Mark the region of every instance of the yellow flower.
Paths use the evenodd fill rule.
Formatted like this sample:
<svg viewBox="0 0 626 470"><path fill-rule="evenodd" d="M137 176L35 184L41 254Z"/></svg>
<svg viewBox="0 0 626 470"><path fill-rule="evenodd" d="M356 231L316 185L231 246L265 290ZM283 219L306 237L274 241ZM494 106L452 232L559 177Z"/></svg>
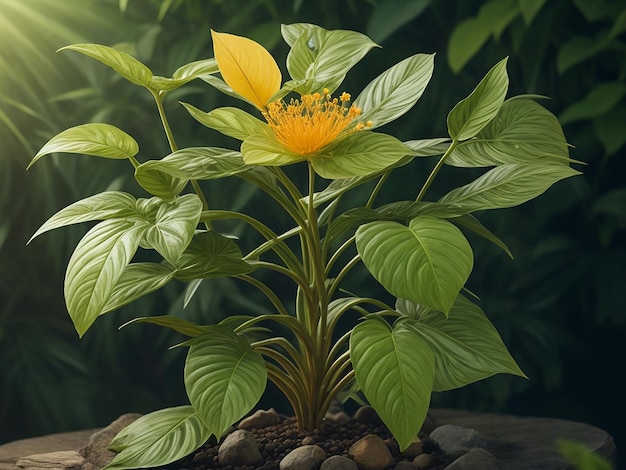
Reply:
<svg viewBox="0 0 626 470"><path fill-rule="evenodd" d="M335 140L343 131L347 129L355 118L360 115L361 111L356 105L347 106L350 95L344 92L339 99L330 97L326 88L323 95L318 93L302 95L300 100L293 99L287 103L283 101L277 101L269 104L263 114L278 141L295 154L304 156L314 154ZM352 128L352 132L363 129L365 125L359 124Z"/></svg>

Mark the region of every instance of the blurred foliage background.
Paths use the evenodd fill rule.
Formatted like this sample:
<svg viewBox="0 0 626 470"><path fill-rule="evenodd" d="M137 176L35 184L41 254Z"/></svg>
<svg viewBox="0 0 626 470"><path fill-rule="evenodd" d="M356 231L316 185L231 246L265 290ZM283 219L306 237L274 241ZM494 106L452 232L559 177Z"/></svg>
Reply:
<svg viewBox="0 0 626 470"><path fill-rule="evenodd" d="M140 194L127 163L63 154L44 159L26 173L27 163L46 140L67 127L89 122L108 122L124 129L139 141L142 159L160 158L169 152L151 97L97 62L71 52L54 53L59 47L76 42L94 42L122 48L148 65L155 74L168 76L181 64L212 56L210 29L248 36L268 47L283 64L287 49L280 36L280 23L312 22L329 29L352 29L366 33L381 45L350 73L342 88L355 94L376 75L407 56L420 52L437 53L434 77L415 109L385 130L404 140L446 136L446 113L471 90L494 63L509 55L510 95L530 93L551 97L541 102L559 117L584 176L562 181L537 200L507 211L483 213L478 217L512 249L515 261L480 240L473 240L477 261L469 284L530 380L498 376L462 389L433 395L433 405L584 421L610 431L620 448L626 441L621 415L624 394L618 383L626 370L624 347L626 320L622 297L626 281L626 7L621 0L479 0L470 2L429 0L31 0L0 0L0 395L0 443L46 433L105 425L124 411L144 412L185 402L182 380L182 350L167 351L178 338L153 326L133 326L118 332L117 327L134 316L168 313L207 323L233 313L259 312L261 303L230 279L203 284L190 304L183 310L184 285L174 284L128 307L99 319L83 340L78 340L65 309L61 290L66 262L86 226L70 227L25 244L44 219L71 202L106 189L122 189ZM199 80L169 94L166 106L179 145L232 146L236 143L196 124L177 102L182 99L206 111L232 102ZM212 204L246 211L265 210L251 189L230 178L204 187ZM413 194L434 162L421 159L400 175L389 198L403 197L402 188ZM450 168L443 178L442 192L464 182L457 172ZM223 227L234 234L242 234L242 225ZM269 395L262 404L274 403Z"/></svg>

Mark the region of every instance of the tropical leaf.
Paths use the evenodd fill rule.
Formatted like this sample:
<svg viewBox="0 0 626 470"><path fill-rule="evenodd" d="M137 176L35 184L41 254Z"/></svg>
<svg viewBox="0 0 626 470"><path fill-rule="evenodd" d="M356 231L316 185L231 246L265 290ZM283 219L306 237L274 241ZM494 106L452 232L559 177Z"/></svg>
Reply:
<svg viewBox="0 0 626 470"><path fill-rule="evenodd" d="M160 316L143 317L135 318L120 326L120 329L135 323L149 323L168 328L179 333L192 338L207 333L210 327L199 325L189 321L174 316L166 315L158 315Z"/></svg>
<svg viewBox="0 0 626 470"><path fill-rule="evenodd" d="M350 337L350 356L358 384L368 401L395 437L401 451L407 448L411 442L417 435L424 421L429 405L435 371L435 363L433 353L424 340L410 329L400 324L392 329L384 322L372 319L365 321L354 328Z"/></svg>
<svg viewBox="0 0 626 470"><path fill-rule="evenodd" d="M422 95L431 78L434 67L434 54L416 54L394 65L369 83L353 102L363 111L358 120L362 122L372 121L374 125L370 129L376 128L392 121L403 115L412 108Z"/></svg>
<svg viewBox="0 0 626 470"><path fill-rule="evenodd" d="M512 260L513 256L509 249L503 241L485 227L480 221L470 214L466 214L459 217L451 218L452 222L470 230L476 234L500 247Z"/></svg>
<svg viewBox="0 0 626 470"><path fill-rule="evenodd" d="M60 51L67 50L72 50L83 54L97 60L111 68L127 80L135 84L149 88L153 74L149 68L133 57L126 53L110 47L96 44L75 44L61 48Z"/></svg>
<svg viewBox="0 0 626 470"><path fill-rule="evenodd" d="M119 452L105 468L107 470L118 470L164 466L182 458L196 450L209 439L211 433L202 422L193 407L188 405L159 410L140 417L115 436L110 444L110 448Z"/></svg>
<svg viewBox="0 0 626 470"><path fill-rule="evenodd" d="M492 68L468 97L458 103L450 112L447 119L449 136L458 141L463 141L475 136L495 117L503 103L508 87L509 79L506 71L507 57Z"/></svg>
<svg viewBox="0 0 626 470"><path fill-rule="evenodd" d="M186 360L184 374L185 386L191 403L203 422L215 436L222 436L231 424L246 414L258 401L266 387L267 373L262 356L251 348L245 337L236 335L226 327L216 325L210 327L210 331L189 341L190 349Z"/></svg>
<svg viewBox="0 0 626 470"><path fill-rule="evenodd" d="M66 273L64 289L67 308L78 334L81 338L98 316L102 314L118 282L138 247L141 239L149 226L145 223L120 219L110 219L99 223L90 230L79 242L69 261Z"/></svg>
<svg viewBox="0 0 626 470"><path fill-rule="evenodd" d="M281 166L295 163L306 160L306 156L294 153L276 140L276 138L266 133L262 134L256 134L249 137L244 141L241 147L241 151L244 161L249 165L276 166Z"/></svg>
<svg viewBox="0 0 626 470"><path fill-rule="evenodd" d="M450 145L450 138L435 138L433 139L427 139L407 141L402 143L411 150L411 155L418 157L427 157L445 154Z"/></svg>
<svg viewBox="0 0 626 470"><path fill-rule="evenodd" d="M211 31L213 41L215 58L219 66L220 72L225 82L237 93L259 109L263 110L268 102L270 97L280 89L281 81L281 74L278 66L269 52L259 44L245 37Z"/></svg>
<svg viewBox="0 0 626 470"><path fill-rule="evenodd" d="M499 373L506 373L526 377L509 353L495 328L480 308L464 297L459 295L446 318L444 314L422 306L412 305L408 302L398 302L396 308L402 313L412 318L404 323L415 331L430 348L434 354L435 362L435 377L433 387L433 391L443 391L461 387Z"/></svg>
<svg viewBox="0 0 626 470"><path fill-rule="evenodd" d="M47 220L35 233L31 238L28 243L41 234L60 227L83 222L97 220L103 220L113 218L123 218L137 213L136 206L136 201L134 197L127 193L116 191L107 191L83 199L72 204L59 211Z"/></svg>
<svg viewBox="0 0 626 470"><path fill-rule="evenodd" d="M254 268L243 260L241 252L233 241L215 232L200 232L195 235L186 250L179 258L176 264L176 278L187 281L203 278L211 278L231 276L251 272Z"/></svg>
<svg viewBox="0 0 626 470"><path fill-rule="evenodd" d="M28 168L45 155L62 152L83 154L113 159L126 159L135 156L139 149L137 142L128 134L114 126L102 123L92 123L73 127L61 132L47 142L29 163Z"/></svg>
<svg viewBox="0 0 626 470"><path fill-rule="evenodd" d="M205 126L218 131L225 135L242 141L254 134L266 134L271 135L271 131L267 124L244 111L238 108L228 107L217 108L207 113L200 110L189 104L183 103L183 105L191 115L192 117Z"/></svg>
<svg viewBox="0 0 626 470"><path fill-rule="evenodd" d="M283 36L291 47L287 60L287 68L291 77L295 80L305 80L305 85L295 88L303 94L321 90L327 87L332 94L342 81L346 73L368 53L372 48L378 46L370 39L361 33L344 30L327 30L315 25L298 23L300 24L283 25L281 29ZM296 41L291 40L297 36Z"/></svg>
<svg viewBox="0 0 626 470"><path fill-rule="evenodd" d="M166 202L156 198L151 199L141 206L141 211L150 227L145 233L142 243L155 249L166 260L174 266L191 241L199 221L203 206L202 202L196 194L187 194L177 198L171 202Z"/></svg>
<svg viewBox="0 0 626 470"><path fill-rule="evenodd" d="M311 160L313 166L316 172L325 179L343 179L358 176L365 176L377 173L393 165L411 153L403 143L390 135L365 131L360 131L339 140L322 149L316 157Z"/></svg>
<svg viewBox="0 0 626 470"><path fill-rule="evenodd" d="M447 313L452 306L460 290L468 278L473 266L473 254L469 244L459 229L447 221L430 216L419 216L411 221L408 227L397 222L385 221L372 222L361 226L356 233L356 244L358 252L370 273L391 293L397 297L405 298Z"/></svg>
<svg viewBox="0 0 626 470"><path fill-rule="evenodd" d="M171 280L174 276L174 269L170 266L166 264L146 263L136 263L128 265L120 277L111 293L107 302L103 308L102 313L110 312L130 303L139 298L161 288Z"/></svg>
<svg viewBox="0 0 626 470"><path fill-rule="evenodd" d="M170 91L176 89L192 80L216 73L219 71L216 60L212 58L189 63L176 70L171 78L160 77L156 76L152 77L150 84L151 89L162 91Z"/></svg>
<svg viewBox="0 0 626 470"><path fill-rule="evenodd" d="M511 207L521 204L536 197L544 192L554 183L562 179L576 175L581 173L561 163L535 161L526 163L507 164L494 168L467 185L452 190L438 201L452 207L461 215L481 210Z"/></svg>
<svg viewBox="0 0 626 470"><path fill-rule="evenodd" d="M188 183L188 179L174 177L158 168L154 168L155 164L148 161L135 168L135 178L139 185L149 193L165 201L173 201L180 193Z"/></svg>
<svg viewBox="0 0 626 470"><path fill-rule="evenodd" d="M567 143L560 125L555 116L537 103L526 99L511 99L504 103L495 117L477 134L476 138L464 141L457 145L445 161L449 165L464 167L480 167L532 161L542 161L567 163L569 160Z"/></svg>
<svg viewBox="0 0 626 470"><path fill-rule="evenodd" d="M190 147L181 149L159 160L153 160L145 162L136 169L135 177L141 184L149 184L152 174L166 174L180 181L193 180L203 180L216 179L231 176L249 170L250 166L245 164L240 153L232 150L212 147Z"/></svg>

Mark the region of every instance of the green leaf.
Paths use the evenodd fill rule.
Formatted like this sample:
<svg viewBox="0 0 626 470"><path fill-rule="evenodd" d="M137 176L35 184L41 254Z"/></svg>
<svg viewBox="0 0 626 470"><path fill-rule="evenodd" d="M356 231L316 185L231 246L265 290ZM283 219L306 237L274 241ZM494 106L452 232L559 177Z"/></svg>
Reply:
<svg viewBox="0 0 626 470"><path fill-rule="evenodd" d="M415 305L407 307L407 301L397 303L397 310L411 317L405 324L414 330L430 348L434 354L436 368L433 391L445 391L461 387L499 373L506 373L526 377L509 353L495 328L480 308L464 297L459 295L447 318L443 313Z"/></svg>
<svg viewBox="0 0 626 470"><path fill-rule="evenodd" d="M473 266L473 254L469 244L459 229L447 221L430 216L421 216L412 220L408 227L397 222L383 221L372 222L361 226L356 233L356 244L358 252L370 273L391 293L397 297L405 298L447 313L452 306L460 290L468 278Z"/></svg>
<svg viewBox="0 0 626 470"><path fill-rule="evenodd" d="M346 232L350 231L365 223L371 222L382 218L375 210L363 207L352 208L333 220L330 224L326 233L325 237L328 241L332 241Z"/></svg>
<svg viewBox="0 0 626 470"><path fill-rule="evenodd" d="M373 48L378 46L370 39L361 33L344 30L333 30L329 31L315 25L303 24L295 24L291 25L283 25L281 29L284 38L298 36L295 42L291 43L292 48L287 57L287 66L290 76L295 80L305 79L315 83L315 90L311 87L298 91L307 93L318 91L325 87L332 93L343 80L344 75Z"/></svg>
<svg viewBox="0 0 626 470"><path fill-rule="evenodd" d="M394 120L406 113L417 101L422 95L431 78L434 67L434 54L416 54L396 64L371 81L353 102L363 111L358 119L362 122L373 121L371 129L381 126Z"/></svg>
<svg viewBox="0 0 626 470"><path fill-rule="evenodd" d="M513 255L503 241L481 224L481 222L473 216L469 214L465 214L451 219L452 222L470 230L476 234L500 247L511 259L513 259Z"/></svg>
<svg viewBox="0 0 626 470"><path fill-rule="evenodd" d="M457 211L454 206L450 206L445 204L429 202L401 201L391 202L376 209L380 218L390 220L400 220L409 221L419 216L426 215L434 216L440 218L448 218L457 217Z"/></svg>
<svg viewBox="0 0 626 470"><path fill-rule="evenodd" d="M596 37L592 38L585 36L576 36L569 41L563 44L559 49L557 57L557 69L560 75L567 70L576 65L592 57L601 51L606 48L611 38L609 29L606 29L599 32Z"/></svg>
<svg viewBox="0 0 626 470"><path fill-rule="evenodd" d="M92 228L79 242L69 261L66 273L64 289L67 308L76 330L81 338L99 315L103 313L114 289L138 247L141 239L147 228L147 224L121 219L112 219L101 222Z"/></svg>
<svg viewBox="0 0 626 470"><path fill-rule="evenodd" d="M573 2L588 22L592 22L597 21L603 18L610 13L609 6L605 0L595 0L592 2L585 0L573 0Z"/></svg>
<svg viewBox="0 0 626 470"><path fill-rule="evenodd" d="M465 141L456 146L445 162L450 165L461 167L480 167L537 161L555 162L567 163L569 159L567 143L560 125L555 116L540 105L530 100L522 99L513 99L505 101L496 116L477 134L476 138Z"/></svg>
<svg viewBox="0 0 626 470"><path fill-rule="evenodd" d="M380 172L396 163L411 152L403 143L390 135L365 131L360 131L339 140L322 149L316 157L311 160L313 167L318 174L324 178L331 179L341 179L356 176L366 176Z"/></svg>
<svg viewBox="0 0 626 470"><path fill-rule="evenodd" d="M174 177L158 168L155 168L156 165L149 160L135 168L135 178L140 186L149 193L165 201L173 201L188 183L188 179Z"/></svg>
<svg viewBox="0 0 626 470"><path fill-rule="evenodd" d="M626 84L621 82L606 82L597 85L582 99L574 103L564 110L559 117L560 123L565 124L580 120L589 119L603 114L609 111L618 105L626 93Z"/></svg>
<svg viewBox="0 0 626 470"><path fill-rule="evenodd" d="M117 470L158 467L166 465L182 458L193 452L208 440L211 434L207 427L203 424L193 407L187 405L155 411L139 418L124 429L113 438L110 448L119 452L105 468L107 470Z"/></svg>
<svg viewBox="0 0 626 470"><path fill-rule="evenodd" d="M386 0L388 1L378 3L372 12L367 27L367 33L374 41L381 42L401 28L405 24L415 19L431 4L431 0Z"/></svg>
<svg viewBox="0 0 626 470"><path fill-rule="evenodd" d="M206 113L189 104L182 103L192 117L205 126L218 131L225 135L242 141L254 134L264 134L271 135L271 131L267 124L239 108L227 107L218 108Z"/></svg>
<svg viewBox="0 0 626 470"><path fill-rule="evenodd" d="M537 14L541 10L543 6L546 2L546 0L518 0L518 7L521 13L523 18L526 25L530 25Z"/></svg>
<svg viewBox="0 0 626 470"><path fill-rule="evenodd" d="M212 58L189 63L176 70L171 78L160 77L156 76L152 77L150 84L151 89L162 91L170 91L176 89L192 80L216 73L219 71L216 60Z"/></svg>
<svg viewBox="0 0 626 470"><path fill-rule="evenodd" d="M152 207L146 213L150 225L144 236L143 242L156 250L170 263L174 266L191 241L199 221L203 206L202 202L196 194L187 194L177 198L171 202L165 202L158 199L153 199L158 208L154 211Z"/></svg>
<svg viewBox="0 0 626 470"><path fill-rule="evenodd" d="M217 436L222 436L229 426L247 413L258 401L265 390L267 375L264 361L261 355L252 349L245 337L236 335L224 326L211 326L209 332L192 340L190 349L186 360L184 374L185 387L191 403L206 426Z"/></svg>
<svg viewBox="0 0 626 470"><path fill-rule="evenodd" d="M450 138L434 138L432 139L427 139L407 141L403 142L405 146L409 148L412 156L421 157L426 157L442 155L446 152L450 145Z"/></svg>
<svg viewBox="0 0 626 470"><path fill-rule="evenodd" d="M130 303L137 299L154 291L162 287L170 281L174 276L174 269L170 266L163 264L149 263L136 263L128 265L117 282L107 302L103 308L102 313L110 312Z"/></svg>
<svg viewBox="0 0 626 470"><path fill-rule="evenodd" d="M581 173L568 166L558 163L536 161L532 162L513 164L507 164L494 168L467 185L452 190L438 201L458 209L458 216L479 210L512 207L521 204L538 196L548 189L551 185L560 180Z"/></svg>
<svg viewBox="0 0 626 470"><path fill-rule="evenodd" d="M126 53L110 47L96 44L76 44L64 47L58 50L73 50L95 59L113 69L123 77L132 83L149 88L153 75L150 69L133 57Z"/></svg>
<svg viewBox="0 0 626 470"><path fill-rule="evenodd" d="M560 452L570 464L574 464L577 470L613 470L614 468L612 464L602 456L590 451L588 447L584 444L559 438L556 443Z"/></svg>
<svg viewBox="0 0 626 470"><path fill-rule="evenodd" d="M517 2L513 0L493 0L483 3L477 16L468 18L461 22L452 32L448 46L448 62L452 70L456 73L474 56L492 35L497 39L519 13Z"/></svg>
<svg viewBox="0 0 626 470"><path fill-rule="evenodd" d="M57 228L69 225L88 221L109 219L114 218L123 218L137 213L136 206L136 199L131 195L123 192L115 191L107 191L83 199L72 204L59 211L47 220L35 233L31 238L28 243L41 234Z"/></svg>
<svg viewBox="0 0 626 470"><path fill-rule="evenodd" d="M210 327L199 325L189 321L176 317L168 315L162 315L158 316L134 318L120 327L120 329L135 323L148 323L171 329L179 333L192 338L202 335L208 332Z"/></svg>
<svg viewBox="0 0 626 470"><path fill-rule="evenodd" d="M452 138L458 141L466 140L478 134L497 114L504 101L509 82L506 70L507 57L492 68L468 97L458 103L450 112L447 119L449 133Z"/></svg>
<svg viewBox="0 0 626 470"><path fill-rule="evenodd" d="M113 159L126 159L135 156L139 149L137 142L128 134L114 126L102 123L92 123L73 127L61 132L47 142L29 163L28 169L43 156L53 153L61 152L83 154Z"/></svg>
<svg viewBox="0 0 626 470"><path fill-rule="evenodd" d="M614 155L626 142L626 134L624 131L623 123L626 122L626 108L622 106L593 119L593 128L598 138L605 148L607 155Z"/></svg>
<svg viewBox="0 0 626 470"><path fill-rule="evenodd" d="M202 278L211 278L231 276L251 272L254 268L243 260L241 252L233 241L215 232L202 232L195 235L186 250L179 258L176 264L176 278L186 281Z"/></svg>
<svg viewBox="0 0 626 470"><path fill-rule="evenodd" d="M137 167L135 175L138 181L143 184L149 184L150 179L153 174L166 174L179 180L203 180L216 179L231 176L248 170L252 167L245 164L240 153L232 150L212 147L190 147L181 149L159 160L148 161Z"/></svg>
<svg viewBox="0 0 626 470"><path fill-rule="evenodd" d="M268 134L255 134L247 138L243 143L241 147L241 151L244 161L249 165L276 166L281 166L296 163L305 160L307 156L296 154L289 150L277 141L276 138Z"/></svg>
<svg viewBox="0 0 626 470"><path fill-rule="evenodd" d="M401 451L407 448L411 442L417 435L424 421L429 405L435 371L433 354L426 342L407 327L400 325L392 330L387 324L377 320L367 320L353 328L350 338L350 356L357 381L366 398L396 439Z"/></svg>

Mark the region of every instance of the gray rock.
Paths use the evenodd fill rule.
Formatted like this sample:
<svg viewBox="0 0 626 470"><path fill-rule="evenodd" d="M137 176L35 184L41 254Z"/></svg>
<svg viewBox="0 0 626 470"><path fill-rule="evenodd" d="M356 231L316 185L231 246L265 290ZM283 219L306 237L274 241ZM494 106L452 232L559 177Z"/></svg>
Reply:
<svg viewBox="0 0 626 470"><path fill-rule="evenodd" d="M107 449L112 439L124 428L133 422L142 415L133 413L122 415L106 427L95 433L91 437L88 444L79 450L80 455L84 457L84 462L81 470L99 470L111 462L115 455L115 453Z"/></svg>
<svg viewBox="0 0 626 470"><path fill-rule="evenodd" d="M470 450L465 454L452 462L451 464L446 467L446 470L473 470L477 469L486 470L498 470L497 459L490 453L484 449L476 448Z"/></svg>
<svg viewBox="0 0 626 470"><path fill-rule="evenodd" d="M423 453L415 457L413 461L413 463L417 466L419 470L425 470L429 468L430 466L434 461L436 457L432 454Z"/></svg>
<svg viewBox="0 0 626 470"><path fill-rule="evenodd" d="M415 463L407 461L399 461L394 468L394 470L420 470L418 466Z"/></svg>
<svg viewBox="0 0 626 470"><path fill-rule="evenodd" d="M27 470L80 470L84 460L78 451L58 451L54 452L41 454L37 454L21 458L16 462L15 466L20 469Z"/></svg>
<svg viewBox="0 0 626 470"><path fill-rule="evenodd" d="M237 466L248 465L253 465L263 461L257 442L253 435L249 431L243 430L236 430L225 438L218 450L218 456L219 462L223 465L233 465Z"/></svg>
<svg viewBox="0 0 626 470"><path fill-rule="evenodd" d="M281 419L277 412L276 412L274 408L270 408L269 410L258 410L250 416L245 418L241 420L238 426L239 429L246 429L244 430L263 428L271 425L280 423Z"/></svg>
<svg viewBox="0 0 626 470"><path fill-rule="evenodd" d="M357 464L352 460L344 456L334 455L325 460L321 465L320 470L358 470Z"/></svg>
<svg viewBox="0 0 626 470"><path fill-rule="evenodd" d="M460 450L467 451L475 447L488 449L490 445L495 443L497 440L489 438L478 431L473 429L450 424L446 424L438 427L430 433L430 437L437 442L444 451L450 453Z"/></svg>
<svg viewBox="0 0 626 470"><path fill-rule="evenodd" d="M315 445L305 445L297 448L290 452L280 461L279 466L280 470L317 470L326 458L326 452L321 448Z"/></svg>
<svg viewBox="0 0 626 470"><path fill-rule="evenodd" d="M348 414L343 411L341 411L334 413L333 413L329 411L325 414L325 420L333 422L339 424L344 424L350 421L350 418Z"/></svg>
<svg viewBox="0 0 626 470"><path fill-rule="evenodd" d="M362 406L355 412L354 419L358 422L365 424L369 424L378 425L383 424L381 419L373 408L369 406Z"/></svg>
<svg viewBox="0 0 626 470"><path fill-rule="evenodd" d="M395 462L388 448L382 439L378 436L370 434L355 442L349 449L349 454L361 470L383 470L389 468Z"/></svg>

